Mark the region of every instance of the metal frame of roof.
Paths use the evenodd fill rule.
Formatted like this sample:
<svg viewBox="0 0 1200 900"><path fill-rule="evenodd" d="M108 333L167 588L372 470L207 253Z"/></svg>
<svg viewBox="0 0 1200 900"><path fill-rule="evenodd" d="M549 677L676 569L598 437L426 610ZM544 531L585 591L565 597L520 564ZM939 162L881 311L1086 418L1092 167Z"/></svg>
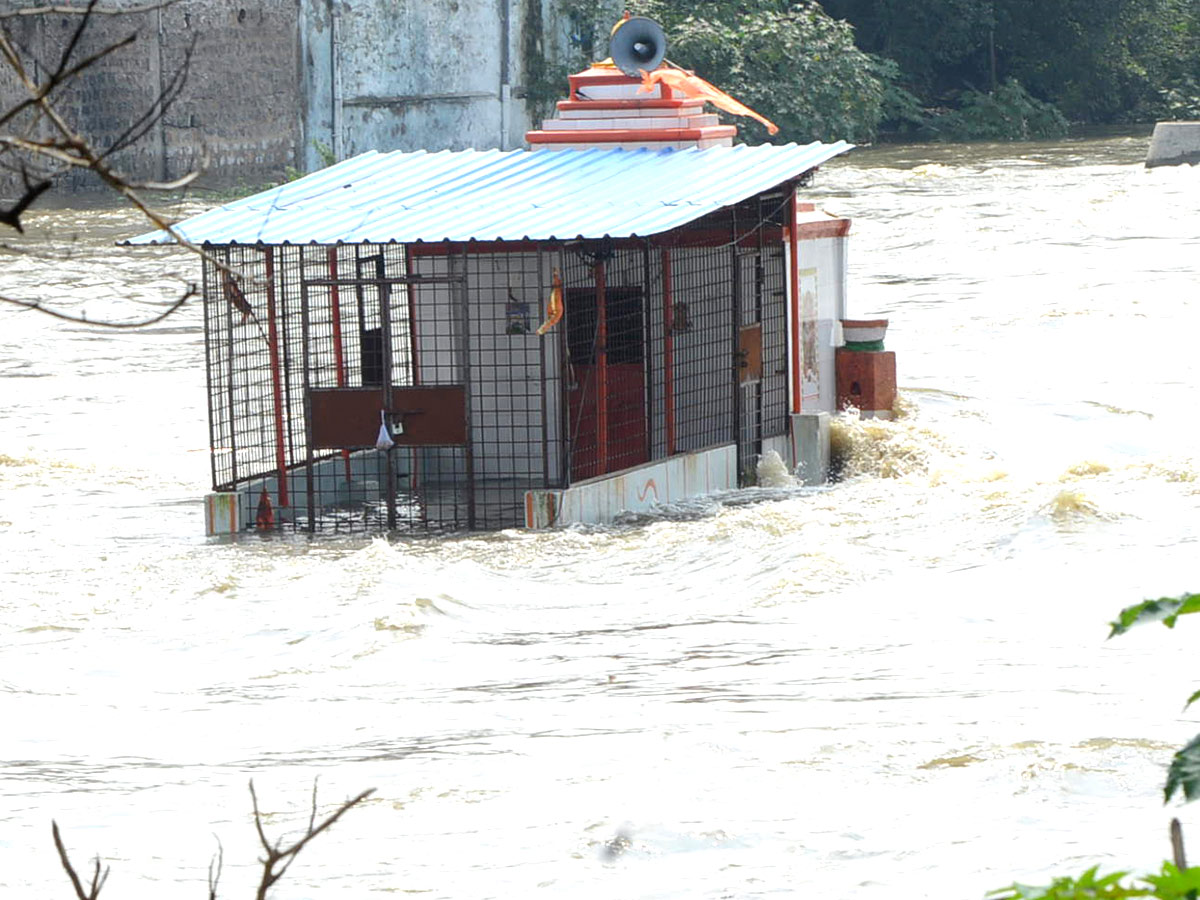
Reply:
<svg viewBox="0 0 1200 900"><path fill-rule="evenodd" d="M474 240L563 240L654 235L671 230L788 181L853 148L841 140L833 144L735 146L705 149L537 151L368 152L300 179L217 208L179 223L176 230L193 243L246 244L464 242ZM161 230L132 238L131 244L172 243L172 239Z"/></svg>

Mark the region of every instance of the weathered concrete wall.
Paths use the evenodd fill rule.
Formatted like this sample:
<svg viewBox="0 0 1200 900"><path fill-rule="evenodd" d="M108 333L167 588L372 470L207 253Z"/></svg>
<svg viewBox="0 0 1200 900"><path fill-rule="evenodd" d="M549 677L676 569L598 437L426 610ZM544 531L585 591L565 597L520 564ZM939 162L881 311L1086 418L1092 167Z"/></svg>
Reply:
<svg viewBox="0 0 1200 900"><path fill-rule="evenodd" d="M253 185L278 180L285 167L297 164L301 96L298 76L299 50L296 0L190 0L164 10L161 32L166 74L174 70L172 63L180 63L193 36L196 41L188 87L178 103L167 114L164 131L167 157L165 174L174 178L189 168L200 152L207 153L209 170L218 180Z"/></svg>
<svg viewBox="0 0 1200 900"><path fill-rule="evenodd" d="M543 93L546 76L556 79L559 96L566 96L565 71L583 65L590 49L597 54L605 45L584 49L571 40L576 28L554 0L299 0L305 99L304 122L305 166L311 170L323 162L318 142L339 160L366 150L507 149L524 146L523 134L531 125L532 103L526 101L533 81ZM620 2L597 0L592 13L596 20L617 21Z"/></svg>
<svg viewBox="0 0 1200 900"><path fill-rule="evenodd" d="M93 18L74 58L81 59L136 32L136 41L91 67L60 96L61 111L100 148L106 148L157 101L194 46L187 82L175 104L136 144L112 156L120 170L134 179L168 181L207 161L202 186L261 185L280 180L289 166L310 170L369 149L519 148L531 123L527 108L566 91L565 72L606 51L606 41L580 41L578 14L565 12L559 0L182 0L162 9ZM6 20L6 28L37 62L32 73L39 81L57 64L79 17L53 13ZM597 0L582 30L592 35L619 16L620 2ZM5 70L0 86L0 110L23 96ZM64 187L78 189L97 186L92 175L78 172L60 179ZM144 0L105 0L106 7L144 7ZM13 194L14 180L0 172L0 196ZM28 6L41 0L17 0Z"/></svg>
<svg viewBox="0 0 1200 900"><path fill-rule="evenodd" d="M304 0L307 43L305 50L308 103L306 138L325 142L339 159L370 149L459 149L500 145L506 105L502 102L509 50L504 19L510 3L443 0L439 3L408 0L360 0L354 3L327 4L322 0ZM310 145L309 163L317 164Z"/></svg>
<svg viewBox="0 0 1200 900"><path fill-rule="evenodd" d="M192 52L185 85L177 100L137 143L111 157L119 171L136 180L171 180L207 160L205 182L212 186L234 183L257 184L278 180L286 166L296 164L299 129L298 33L296 0L187 0L159 10L92 17L73 58L79 61L136 33L133 43L99 60L59 95L59 110L99 149L111 148L138 118L151 109ZM56 65L80 19L77 15L55 13L8 20L11 33L35 61L32 74L40 83ZM90 173L74 172L60 180L66 188L96 187ZM17 84L0 78L0 104L20 96ZM132 0L120 0L106 6L146 5Z"/></svg>
<svg viewBox="0 0 1200 900"><path fill-rule="evenodd" d="M1167 165L1200 164L1200 121L1195 122L1160 122L1156 124L1152 137L1145 164L1147 168Z"/></svg>

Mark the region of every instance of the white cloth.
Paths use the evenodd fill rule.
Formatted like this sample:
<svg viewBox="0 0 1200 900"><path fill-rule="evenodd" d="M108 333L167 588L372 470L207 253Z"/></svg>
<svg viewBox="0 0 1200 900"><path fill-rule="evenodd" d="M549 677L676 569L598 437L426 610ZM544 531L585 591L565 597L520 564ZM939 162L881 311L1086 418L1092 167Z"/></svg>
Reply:
<svg viewBox="0 0 1200 900"><path fill-rule="evenodd" d="M380 428L375 446L377 450L384 451L390 450L395 444L390 435L386 421L386 412L381 410L380 416L381 420Z"/></svg>

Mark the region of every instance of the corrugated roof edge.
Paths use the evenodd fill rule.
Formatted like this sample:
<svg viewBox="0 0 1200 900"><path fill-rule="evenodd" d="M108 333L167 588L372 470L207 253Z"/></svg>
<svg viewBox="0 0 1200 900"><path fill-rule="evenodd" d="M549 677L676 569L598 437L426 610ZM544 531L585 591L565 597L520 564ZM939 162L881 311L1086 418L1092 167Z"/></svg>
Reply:
<svg viewBox="0 0 1200 900"><path fill-rule="evenodd" d="M176 227L191 241L221 245L276 245L509 241L555 241L610 237L643 237L663 232L792 179L853 148L843 140L832 144L745 145L701 150L600 149L579 151L370 151L304 177L221 206L178 223ZM120 243L127 245L170 244L174 241L159 229ZM469 199L479 224L464 231L463 202ZM617 205L610 192L618 186L627 189Z"/></svg>

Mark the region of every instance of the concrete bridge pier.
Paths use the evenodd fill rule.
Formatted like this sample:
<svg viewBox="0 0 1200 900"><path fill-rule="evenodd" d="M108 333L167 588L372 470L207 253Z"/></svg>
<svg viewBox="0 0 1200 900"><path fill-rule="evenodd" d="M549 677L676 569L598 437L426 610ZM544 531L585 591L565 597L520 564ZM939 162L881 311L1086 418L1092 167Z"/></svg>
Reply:
<svg viewBox="0 0 1200 900"><path fill-rule="evenodd" d="M1146 168L1168 165L1193 164L1200 163L1200 121L1194 122L1160 122L1156 124L1145 163Z"/></svg>

